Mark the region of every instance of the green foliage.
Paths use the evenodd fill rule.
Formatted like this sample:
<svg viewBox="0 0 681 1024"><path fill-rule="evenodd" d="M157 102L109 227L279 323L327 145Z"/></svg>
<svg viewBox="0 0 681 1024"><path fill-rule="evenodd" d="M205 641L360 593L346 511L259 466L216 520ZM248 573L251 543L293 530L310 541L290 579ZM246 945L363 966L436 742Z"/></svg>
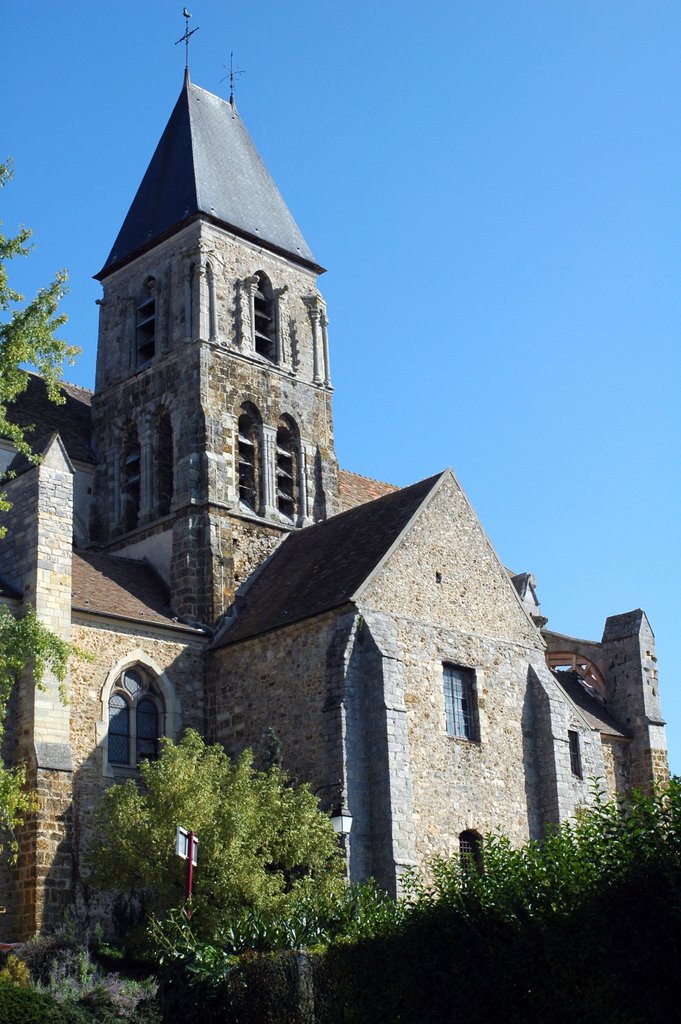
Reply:
<svg viewBox="0 0 681 1024"><path fill-rule="evenodd" d="M65 1024L64 1017L57 1003L51 998L38 993L32 990L0 982L0 1024Z"/></svg>
<svg viewBox="0 0 681 1024"><path fill-rule="evenodd" d="M21 987L29 987L31 983L31 977L30 972L26 964L13 953L9 953L5 965L0 971L0 983L11 984Z"/></svg>
<svg viewBox="0 0 681 1024"><path fill-rule="evenodd" d="M131 780L107 789L97 813L98 837L91 848L90 857L95 883L106 889L144 890L149 906L161 914L183 903L186 866L174 853L175 829L180 824L195 831L200 841L192 907L192 923L203 938L218 934L223 923L249 908L262 915L283 914L297 900L308 894L330 894L342 892L342 864L330 819L319 812L315 798L305 786L292 787L279 768L257 773L248 750L234 764L219 745L209 746L191 729L177 745L165 740L160 760L141 764L141 787Z"/></svg>
<svg viewBox="0 0 681 1024"><path fill-rule="evenodd" d="M11 259L28 256L32 247L28 244L32 231L22 226L16 235L8 237L0 232L0 312L5 314L0 322L0 435L9 438L23 454L33 459L30 447L25 440L25 431L7 420L7 405L12 402L26 389L29 377L25 367L29 365L36 367L45 380L50 399L58 404L64 401L58 386L64 363L72 364L78 349L55 337L55 333L66 323L66 315L57 313L58 304L66 293L66 273L59 272L52 283L39 291L31 301L20 307L25 298L9 286L7 264ZM12 168L9 162L0 165L0 189L12 179ZM8 507L4 496L0 494L0 509Z"/></svg>
<svg viewBox="0 0 681 1024"><path fill-rule="evenodd" d="M0 745L2 740L8 703L13 686L26 666L31 662L35 683L39 686L47 670L52 671L60 683L65 679L71 647L41 624L32 608L22 618L16 618L6 606L0 606ZM18 846L14 833L16 828L24 821L26 814L35 809L35 797L25 790L26 777L25 768L21 765L10 768L0 765L0 853L7 852L12 862L17 859Z"/></svg>
<svg viewBox="0 0 681 1024"><path fill-rule="evenodd" d="M484 871L471 870L458 859L436 861L428 879L410 877L407 899L383 905L371 897L356 913L354 927L322 949L303 956L292 952L229 955L226 947L186 944L173 973L163 980L160 995L165 1011L181 1009L186 1024L278 1022L308 1024L311 986L316 1024L440 1024L444 1021L474 1019L482 1024L574 1024L646 1024L678 1017L678 965L681 954L681 781L675 780L652 798L636 793L628 803L608 802L596 791L594 805L538 842L514 850L504 838L491 836L484 845Z"/></svg>
<svg viewBox="0 0 681 1024"><path fill-rule="evenodd" d="M58 386L64 362L72 363L77 350L54 336L67 318L56 311L65 292L66 275L61 271L52 283L39 291L31 301L23 305L23 296L10 287L7 268L9 261L29 254L31 231L22 226L14 237L0 233L0 436L10 439L19 451L35 461L26 438L26 430L8 421L7 408L26 388L29 378L26 365L34 366L44 377L50 399L58 404L64 401ZM15 620L5 608L0 608L0 744L10 691L16 678L30 659L34 659L36 681L40 679L46 667L51 667L62 680L66 666L66 646L39 624L32 611L22 620ZM11 769L0 766L0 835L8 835L10 839L0 842L0 852L8 851L12 859L16 859L18 847L13 833L35 806L34 798L25 791L25 772L21 766ZM0 189L8 183L13 173L10 162L0 165ZM10 507L5 494L0 492L0 513ZM0 539L5 535L7 529L0 524Z"/></svg>

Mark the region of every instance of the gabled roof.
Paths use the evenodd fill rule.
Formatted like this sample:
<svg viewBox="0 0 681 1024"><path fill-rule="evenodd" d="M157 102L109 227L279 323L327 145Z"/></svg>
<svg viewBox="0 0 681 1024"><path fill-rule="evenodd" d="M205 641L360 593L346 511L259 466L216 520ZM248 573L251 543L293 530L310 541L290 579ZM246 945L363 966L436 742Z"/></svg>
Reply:
<svg viewBox="0 0 681 1024"><path fill-rule="evenodd" d="M398 490L397 486L383 482L345 470L339 468L338 479L341 504L344 511L382 496L388 493Z"/></svg>
<svg viewBox="0 0 681 1024"><path fill-rule="evenodd" d="M553 674L561 687L572 701L580 710L591 727L597 729L603 733L620 738L629 738L630 734L619 724L607 710L605 704L588 692L577 672L554 670Z"/></svg>
<svg viewBox="0 0 681 1024"><path fill-rule="evenodd" d="M260 245L286 254L316 270L321 271L237 112L234 105L191 83L187 73L183 88L110 254L98 278L102 278L119 265L131 259L199 213Z"/></svg>
<svg viewBox="0 0 681 1024"><path fill-rule="evenodd" d="M75 610L126 618L196 632L192 628L177 621L169 605L169 591L163 580L149 564L138 560L120 558L96 552L74 550L72 566L72 605Z"/></svg>
<svg viewBox="0 0 681 1024"><path fill-rule="evenodd" d="M10 422L24 428L34 424L34 430L27 435L27 440L35 451L55 433L59 433L71 460L92 463L97 461L90 445L91 433L91 405L92 393L86 389L64 382L60 383L60 391L65 400L63 404L56 404L49 399L44 379L31 372L26 390L15 401L7 405L7 417Z"/></svg>
<svg viewBox="0 0 681 1024"><path fill-rule="evenodd" d="M350 601L400 536L443 474L440 474L351 509L314 526L289 534L265 563L241 598L237 598L237 615L218 635L214 646L221 647L303 620L340 606Z"/></svg>

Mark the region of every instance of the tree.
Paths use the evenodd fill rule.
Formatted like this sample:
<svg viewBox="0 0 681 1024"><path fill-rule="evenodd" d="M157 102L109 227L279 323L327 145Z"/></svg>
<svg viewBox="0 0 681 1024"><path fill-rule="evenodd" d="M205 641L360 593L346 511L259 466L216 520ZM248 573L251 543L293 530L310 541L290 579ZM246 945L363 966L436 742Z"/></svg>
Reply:
<svg viewBox="0 0 681 1024"><path fill-rule="evenodd" d="M12 441L18 451L35 461L24 430L8 419L7 408L27 387L29 376L25 365L35 366L44 378L50 398L57 403L63 402L58 386L64 362L72 363L77 349L56 338L54 333L65 323L66 315L57 313L58 304L65 293L66 273L60 272L48 287L40 289L34 298L21 308L23 297L8 285L7 263L14 258L29 255L31 231L22 226L14 237L7 237L0 232L0 413L0 435ZM49 667L60 680L64 680L70 648L41 624L31 608L22 619L16 619L6 607L0 607L0 747L2 743L8 701L15 681L32 658L35 683L39 685L45 669ZM34 799L25 789L26 773L22 766L7 769L0 763L0 852L9 850L12 859L16 858L18 848L14 833L34 804ZM0 189L11 179L12 170L9 163L0 164ZM11 505L0 491L0 511L6 511ZM0 524L0 539L7 530Z"/></svg>
<svg viewBox="0 0 681 1024"><path fill-rule="evenodd" d="M55 337L55 333L66 321L66 315L57 313L58 305L66 292L67 275L64 271L58 272L51 284L39 290L33 299L23 306L24 297L9 286L6 263L19 256L27 256L33 247L28 244L32 233L23 225L15 236L8 237L0 232L0 311L10 317L0 322L0 435L11 440L19 452L33 459L31 448L26 439L26 430L8 420L7 407L27 388L29 377L26 365L34 366L44 379L50 399L58 404L65 402L58 388L64 364L72 365L78 349ZM8 162L0 164L0 188L4 187L12 178L12 165ZM9 508L5 495L0 494L0 510ZM6 531L0 525L0 537Z"/></svg>
<svg viewBox="0 0 681 1024"><path fill-rule="evenodd" d="M255 771L250 750L233 763L220 745L207 746L197 732L189 730L177 745L166 738L159 761L145 761L140 765L141 787L132 780L108 788L96 813L97 837L89 850L94 882L99 888L144 892L149 906L160 912L183 904L185 865L174 853L176 825L191 829L199 836L199 865L195 875L192 923L202 935L212 935L232 917L249 908L259 914L284 913L299 897L317 894L322 899L342 890L342 860L330 819L318 810L316 799L306 786L294 786L276 765L265 772Z"/></svg>

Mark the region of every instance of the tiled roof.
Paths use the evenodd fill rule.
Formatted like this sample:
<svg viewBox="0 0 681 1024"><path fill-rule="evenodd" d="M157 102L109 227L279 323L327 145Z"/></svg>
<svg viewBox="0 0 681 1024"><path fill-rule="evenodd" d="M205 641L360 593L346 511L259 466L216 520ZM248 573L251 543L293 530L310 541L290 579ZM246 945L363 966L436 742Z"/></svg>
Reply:
<svg viewBox="0 0 681 1024"><path fill-rule="evenodd" d="M169 592L164 582L151 566L138 560L119 558L100 553L74 550L73 561L72 605L75 610L86 611L100 614L120 616L141 621L190 630L189 626L183 626L174 619L169 604Z"/></svg>
<svg viewBox="0 0 681 1024"><path fill-rule="evenodd" d="M591 726L608 735L624 738L629 738L630 734L610 715L603 703L586 690L577 672L555 670L553 674L560 685L570 698L580 709Z"/></svg>
<svg viewBox="0 0 681 1024"><path fill-rule="evenodd" d="M386 494L398 490L397 486L379 481L345 470L339 469L339 483L340 497L343 511L373 500Z"/></svg>
<svg viewBox="0 0 681 1024"><path fill-rule="evenodd" d="M109 256L99 277L136 255L199 212L226 226L242 236L289 255L321 271L237 112L233 105L190 82L186 76L184 86Z"/></svg>
<svg viewBox="0 0 681 1024"><path fill-rule="evenodd" d="M44 380L36 374L30 374L27 388L15 401L7 406L7 416L10 422L22 427L34 424L34 429L26 438L35 449L43 440L58 432L71 459L95 464L96 458L90 446L91 432L91 403L92 393L86 389L64 382L59 386L65 402L57 405L49 399Z"/></svg>
<svg viewBox="0 0 681 1024"><path fill-rule="evenodd" d="M344 604L349 601L399 536L442 475L437 475L341 513L319 524L289 534L264 565L237 603L237 615L218 636L215 646L220 647L308 618Z"/></svg>

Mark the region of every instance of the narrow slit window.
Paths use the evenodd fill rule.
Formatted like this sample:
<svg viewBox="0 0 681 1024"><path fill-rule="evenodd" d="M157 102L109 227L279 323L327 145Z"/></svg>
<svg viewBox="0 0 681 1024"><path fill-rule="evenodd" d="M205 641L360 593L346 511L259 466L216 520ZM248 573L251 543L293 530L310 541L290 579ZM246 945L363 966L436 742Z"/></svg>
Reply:
<svg viewBox="0 0 681 1024"><path fill-rule="evenodd" d="M477 832L470 830L466 830L459 835L459 853L461 865L464 872L469 872L473 870L481 872L483 867L481 837Z"/></svg>
<svg viewBox="0 0 681 1024"><path fill-rule="evenodd" d="M578 732L574 730L569 730L568 733L570 760L571 771L574 776L580 779L583 779L579 736Z"/></svg>

